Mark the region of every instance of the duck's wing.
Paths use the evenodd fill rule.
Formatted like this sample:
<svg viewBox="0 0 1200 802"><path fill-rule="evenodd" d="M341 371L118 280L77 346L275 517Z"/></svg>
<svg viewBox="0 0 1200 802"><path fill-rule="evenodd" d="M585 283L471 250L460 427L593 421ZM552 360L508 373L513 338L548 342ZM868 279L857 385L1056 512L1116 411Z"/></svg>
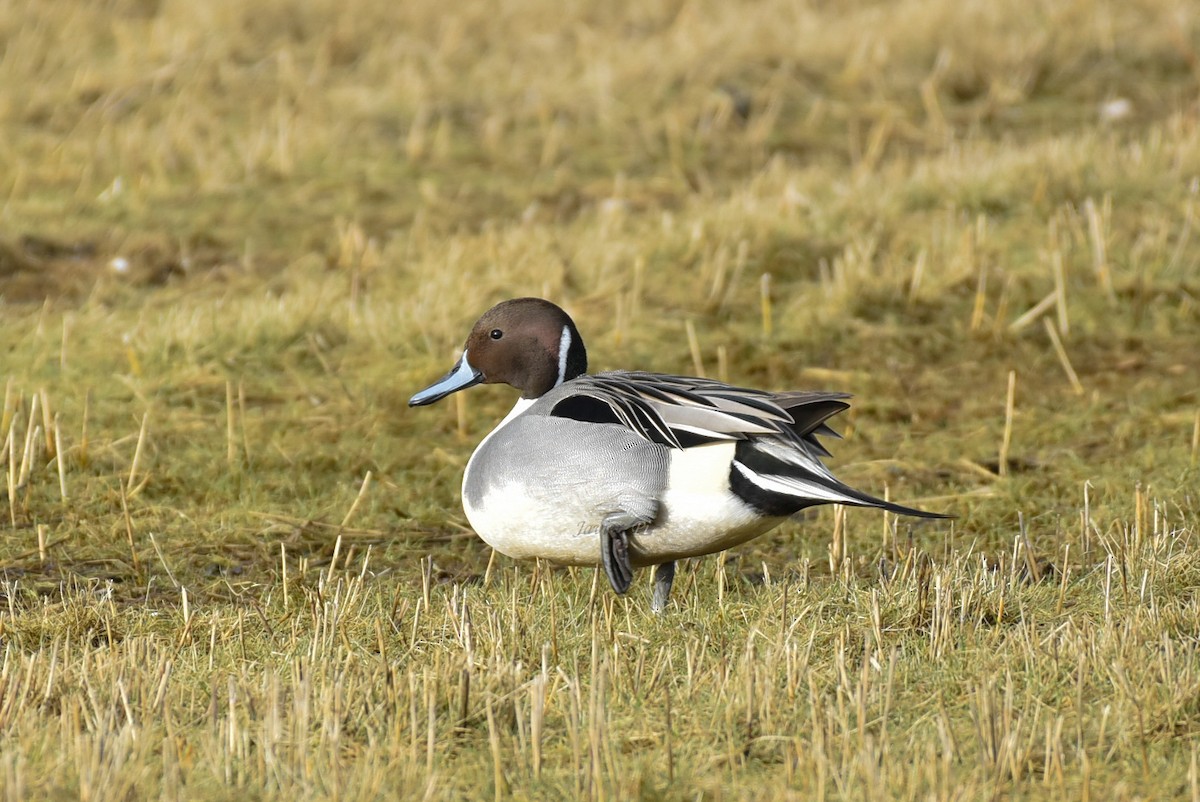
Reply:
<svg viewBox="0 0 1200 802"><path fill-rule="evenodd" d="M847 394L831 392L793 392L777 394L734 386L713 380L652 373L617 371L578 377L555 389L548 415L598 423L618 423L650 441L678 449L706 443L772 436L806 445L820 455L829 455L816 436L833 434L824 421L848 407Z"/></svg>

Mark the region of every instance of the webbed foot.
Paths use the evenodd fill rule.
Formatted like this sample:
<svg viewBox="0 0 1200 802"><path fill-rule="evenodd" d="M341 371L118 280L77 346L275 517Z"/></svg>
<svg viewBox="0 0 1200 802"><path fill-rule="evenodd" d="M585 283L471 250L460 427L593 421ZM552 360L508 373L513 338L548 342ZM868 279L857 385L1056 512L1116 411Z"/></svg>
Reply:
<svg viewBox="0 0 1200 802"><path fill-rule="evenodd" d="M670 561L658 565L655 570L652 594L651 607L652 612L657 613L663 612L668 602L675 573L675 561Z"/></svg>
<svg viewBox="0 0 1200 802"><path fill-rule="evenodd" d="M628 591L632 583L633 573L629 552L628 527L622 526L612 515L600 526L601 563L615 593L622 595Z"/></svg>

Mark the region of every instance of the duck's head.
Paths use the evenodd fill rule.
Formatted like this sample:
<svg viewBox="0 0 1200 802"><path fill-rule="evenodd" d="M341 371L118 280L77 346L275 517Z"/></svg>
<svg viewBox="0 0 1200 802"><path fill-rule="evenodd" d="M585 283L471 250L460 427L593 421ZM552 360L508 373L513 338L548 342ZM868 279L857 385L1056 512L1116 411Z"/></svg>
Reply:
<svg viewBox="0 0 1200 802"><path fill-rule="evenodd" d="M431 404L452 393L479 383L505 383L517 388L525 398L537 398L562 383L585 373L587 369L586 349L574 323L564 310L551 302L537 298L519 298L502 302L491 308L478 319L466 341L462 355L449 373L411 398L408 405L417 406Z"/></svg>

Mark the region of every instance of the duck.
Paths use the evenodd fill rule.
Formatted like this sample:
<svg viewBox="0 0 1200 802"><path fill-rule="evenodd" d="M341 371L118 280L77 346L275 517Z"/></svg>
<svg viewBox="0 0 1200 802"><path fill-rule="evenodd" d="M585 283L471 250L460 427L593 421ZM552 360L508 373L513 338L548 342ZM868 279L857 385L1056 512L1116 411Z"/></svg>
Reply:
<svg viewBox="0 0 1200 802"><path fill-rule="evenodd" d="M936 519L954 517L904 506L864 493L838 480L821 460L832 455L818 438L839 436L826 422L849 407L847 393L820 391L767 392L708 379L641 371L614 370L589 375L586 346L573 319L558 305L538 297L506 299L485 312L472 327L460 357L447 374L411 397L409 407L421 407L478 384L507 384L521 392L513 408L477 446L466 465L462 485L462 504L471 527L493 549L518 560L540 558L557 564L601 567L616 594L628 593L636 568L653 567L651 610L661 613L668 603L678 560L725 551L758 536L808 508L826 503L878 509L902 515Z"/></svg>

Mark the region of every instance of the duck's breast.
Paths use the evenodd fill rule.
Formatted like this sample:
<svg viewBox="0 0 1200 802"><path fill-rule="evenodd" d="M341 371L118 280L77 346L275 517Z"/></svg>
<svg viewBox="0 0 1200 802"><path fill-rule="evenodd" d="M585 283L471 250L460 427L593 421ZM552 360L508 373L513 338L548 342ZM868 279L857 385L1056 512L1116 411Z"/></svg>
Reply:
<svg viewBox="0 0 1200 802"><path fill-rule="evenodd" d="M524 414L508 419L482 442L471 457L464 476L463 503L469 522L482 539L498 551L515 558L541 558L564 564L591 565L599 563L599 525L607 515L623 511L652 522L656 518L669 473L668 448L646 441L623 427L547 416Z"/></svg>

